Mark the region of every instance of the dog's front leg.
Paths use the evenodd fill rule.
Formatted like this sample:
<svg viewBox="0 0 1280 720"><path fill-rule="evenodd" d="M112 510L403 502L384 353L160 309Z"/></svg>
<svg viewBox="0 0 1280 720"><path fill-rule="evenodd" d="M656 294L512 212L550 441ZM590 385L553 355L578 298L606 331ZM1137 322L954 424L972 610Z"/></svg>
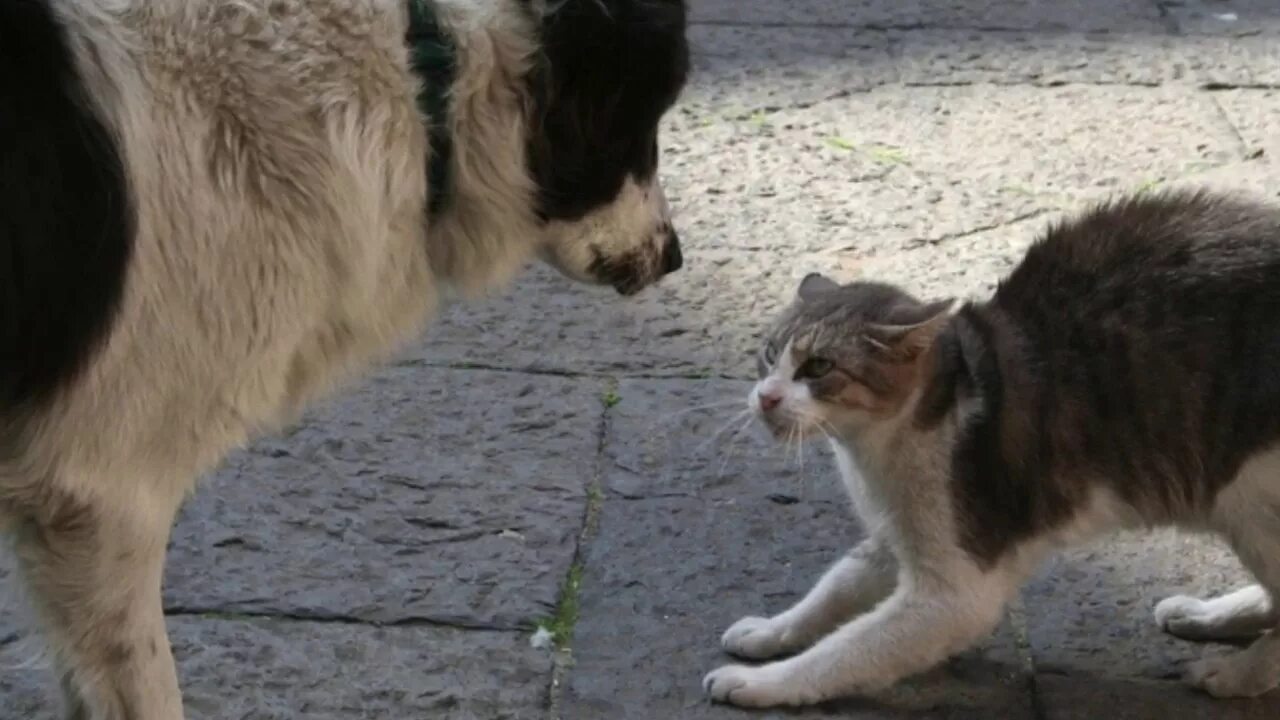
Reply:
<svg viewBox="0 0 1280 720"><path fill-rule="evenodd" d="M839 628L802 654L786 660L755 667L739 665L722 666L705 677L704 686L713 700L748 707L812 704L843 696L881 691L903 678L926 670L983 638L998 624L1012 585L994 576L968 578L965 583L907 580L879 607Z"/></svg>
<svg viewBox="0 0 1280 720"><path fill-rule="evenodd" d="M61 674L66 716L72 720L183 720L183 709L161 601L161 580L167 542L177 503L152 497L144 488L131 488L126 504L97 501L54 487L27 502L19 516L15 548L20 578L25 581Z"/></svg>

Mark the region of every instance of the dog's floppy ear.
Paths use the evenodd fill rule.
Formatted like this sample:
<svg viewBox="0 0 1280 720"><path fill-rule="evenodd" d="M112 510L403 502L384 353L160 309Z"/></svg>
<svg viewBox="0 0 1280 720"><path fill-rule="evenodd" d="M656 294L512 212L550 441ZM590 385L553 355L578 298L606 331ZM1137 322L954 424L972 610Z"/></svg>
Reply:
<svg viewBox="0 0 1280 720"><path fill-rule="evenodd" d="M659 118L673 105L687 79L689 56L684 3L674 0L527 0L540 18L540 63L533 76L536 127L531 132L529 155L532 173L539 188L539 214L548 219L575 220L614 199L627 176L646 179L656 174Z"/></svg>

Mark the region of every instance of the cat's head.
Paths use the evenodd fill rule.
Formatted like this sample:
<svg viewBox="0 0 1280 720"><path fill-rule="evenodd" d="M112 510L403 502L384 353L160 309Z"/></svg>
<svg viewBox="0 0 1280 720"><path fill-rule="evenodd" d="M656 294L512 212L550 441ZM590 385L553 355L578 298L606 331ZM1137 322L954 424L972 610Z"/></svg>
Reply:
<svg viewBox="0 0 1280 720"><path fill-rule="evenodd" d="M757 359L759 380L750 393L749 404L776 436L810 436L823 430L842 436L859 432L869 424L896 415L924 380L923 365L935 338L951 316L954 301L926 303L893 286L865 281L840 285L820 274L810 274L801 282L794 302L766 335Z"/></svg>

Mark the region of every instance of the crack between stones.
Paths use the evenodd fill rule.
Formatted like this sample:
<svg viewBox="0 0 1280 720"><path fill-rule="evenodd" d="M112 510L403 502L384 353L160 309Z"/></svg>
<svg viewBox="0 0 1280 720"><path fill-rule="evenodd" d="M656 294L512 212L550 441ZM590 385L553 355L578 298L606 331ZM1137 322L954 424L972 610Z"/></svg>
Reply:
<svg viewBox="0 0 1280 720"><path fill-rule="evenodd" d="M854 88L843 88L832 93L815 99L798 101L777 105L765 105L747 112L731 115L724 119L733 121L745 121L756 117L767 118L780 113L789 111L810 109L825 103L857 95L868 94L879 88L893 86L892 82L891 83L871 84Z"/></svg>
<svg viewBox="0 0 1280 720"><path fill-rule="evenodd" d="M488 632L523 633L529 629L525 626L450 621L423 617L409 617L388 621L370 620L348 615L311 613L281 613L245 610L226 610L188 606L174 606L165 609L165 617L171 617L239 621L268 619L289 622L341 625L377 628L433 628Z"/></svg>
<svg viewBox="0 0 1280 720"><path fill-rule="evenodd" d="M606 389L601 399L601 411L597 429L597 439L594 469L586 490L586 499L581 530L570 567L569 574L578 573L578 585L572 589L574 593L575 613L580 613L581 586L586 548L598 533L600 516L604 499L604 476L606 464L605 454L612 410L619 399L617 395L618 379L612 375L607 377ZM571 632L566 647L557 648L553 662L553 668L547 692L547 720L561 720L564 684L573 666L572 647L575 633ZM581 616L575 615L574 625ZM565 600L560 598L558 603Z"/></svg>
<svg viewBox="0 0 1280 720"><path fill-rule="evenodd" d="M748 21L717 19L692 20L689 27L717 27L763 29L799 29L876 32L913 32L920 31L983 32L1007 34L1018 33L1033 33L1040 34L1070 32L1094 35L1116 35L1106 28L1094 28L1086 30L1072 30L1068 28L1042 27L1027 27L996 25L938 24L924 22L908 23L863 23L841 22L832 23L784 21Z"/></svg>
<svg viewBox="0 0 1280 720"><path fill-rule="evenodd" d="M765 119L784 112L811 109L823 104L857 95L867 95L886 88L943 88L976 87L1046 89L1071 88L1123 88L1156 89L1167 87L1177 87L1208 92L1235 90L1255 90L1260 91L1280 89L1280 83L1252 83L1242 84L1223 82L1209 82L1198 84L1155 81L1061 80L1039 81L990 79L992 80L905 80L878 82L852 88L845 88L819 98L776 105L766 105L741 113L720 118L729 121L743 121L754 118ZM880 179L876 177L866 177L866 182Z"/></svg>
<svg viewBox="0 0 1280 720"><path fill-rule="evenodd" d="M1039 687L1037 671L1029 637L1029 628L1026 617L1026 612L1024 604L1020 598L1017 602L1011 603L1009 608L1011 623L1020 660L1027 679L1027 691L1032 714L1034 720L1047 720L1047 711Z"/></svg>
<svg viewBox="0 0 1280 720"><path fill-rule="evenodd" d="M400 363L394 366L401 368L427 368L447 370L471 370L533 376L548 376L569 379L588 379L607 380L616 379L639 380L735 380L750 379L743 375L735 375L724 373L673 373L669 374L651 373L630 373L623 371L601 371L522 367L466 362L442 362L414 360ZM739 248L724 248L736 250Z"/></svg>
<svg viewBox="0 0 1280 720"><path fill-rule="evenodd" d="M1260 156L1261 151L1251 152L1249 144L1237 126L1233 123L1219 99L1211 94L1209 99L1220 122L1231 134L1235 141L1241 157L1246 160L1253 159Z"/></svg>
<svg viewBox="0 0 1280 720"><path fill-rule="evenodd" d="M1210 93L1236 90L1257 91L1268 91L1280 89L1280 83L1235 83L1229 82L1215 81L1201 84L1198 88Z"/></svg>
<svg viewBox="0 0 1280 720"><path fill-rule="evenodd" d="M959 239L1010 226L1048 214L1052 211L1047 208L1038 208L1001 221L974 227L958 232L941 235L934 238L918 239L904 243L902 250L910 250L932 245L937 245L954 240Z"/></svg>
<svg viewBox="0 0 1280 720"><path fill-rule="evenodd" d="M637 502L677 498L704 501L703 497L694 493L686 493L672 492L643 495L614 492L609 496L623 501L632 502Z"/></svg>
<svg viewBox="0 0 1280 720"><path fill-rule="evenodd" d="M1099 80L1095 81L1073 80L1028 81L1004 81L996 79L976 81L961 80L919 81L904 81L899 85L910 88L944 88L981 86L1007 88L1020 87L1039 89L1074 87L1135 88L1152 89L1165 87L1166 83L1158 81L1113 81ZM876 87L892 87L896 84L886 83ZM1184 84L1184 87L1198 87Z"/></svg>
<svg viewBox="0 0 1280 720"><path fill-rule="evenodd" d="M1154 0L1155 6L1160 17L1167 30L1169 35L1180 37L1195 37L1232 38L1255 37L1263 34L1262 29L1244 30L1224 36L1219 34L1193 31L1189 31L1179 25L1176 18L1171 11L1172 8L1181 6L1184 0Z"/></svg>
<svg viewBox="0 0 1280 720"><path fill-rule="evenodd" d="M1183 34L1176 19L1170 10L1170 3L1159 0L1154 0L1154 6L1169 35L1179 36Z"/></svg>
<svg viewBox="0 0 1280 720"><path fill-rule="evenodd" d="M1036 720L1048 720L1048 709L1045 704L1039 688L1038 677L1034 671L1028 675L1027 686L1027 690L1029 695L1032 717Z"/></svg>

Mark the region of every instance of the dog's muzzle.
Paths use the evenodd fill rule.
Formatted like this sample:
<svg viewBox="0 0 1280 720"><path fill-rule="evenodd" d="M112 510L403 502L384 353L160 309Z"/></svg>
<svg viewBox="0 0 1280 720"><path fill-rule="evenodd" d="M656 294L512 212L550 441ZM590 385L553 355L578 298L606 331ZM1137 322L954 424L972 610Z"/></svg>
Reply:
<svg viewBox="0 0 1280 720"><path fill-rule="evenodd" d="M669 234L663 249L662 262L662 274L665 275L679 270L683 264L683 258L678 235L673 229Z"/></svg>
<svg viewBox="0 0 1280 720"><path fill-rule="evenodd" d="M617 258L607 259L597 252L590 270L599 281L610 285L619 293L626 296L634 295L666 275L679 270L683 265L683 258L678 235L672 230L667 232L667 237L657 257L634 253Z"/></svg>

